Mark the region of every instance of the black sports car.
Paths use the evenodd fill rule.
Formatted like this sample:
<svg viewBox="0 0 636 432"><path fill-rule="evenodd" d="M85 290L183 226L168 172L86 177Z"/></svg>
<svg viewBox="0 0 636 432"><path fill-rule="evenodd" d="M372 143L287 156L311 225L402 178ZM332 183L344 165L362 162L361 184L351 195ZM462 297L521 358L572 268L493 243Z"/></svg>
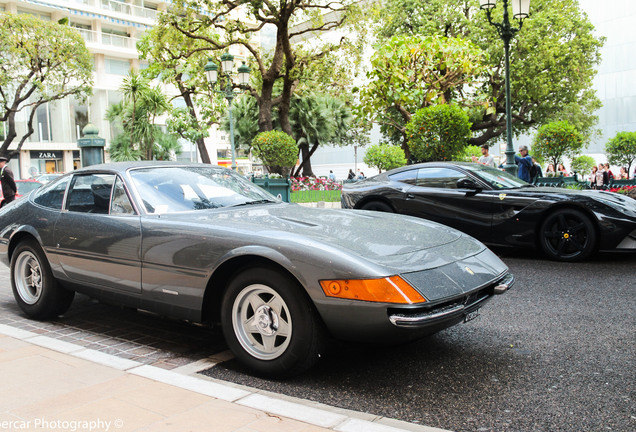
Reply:
<svg viewBox="0 0 636 432"><path fill-rule="evenodd" d="M393 170L343 187L341 200L343 208L385 211L417 216L456 228L488 244L521 247L538 247L549 258L562 261L577 261L585 259L598 250L636 251L636 200L620 194L602 191L577 190L549 187L536 187L502 171L473 163L450 163L439 162L412 165Z"/></svg>

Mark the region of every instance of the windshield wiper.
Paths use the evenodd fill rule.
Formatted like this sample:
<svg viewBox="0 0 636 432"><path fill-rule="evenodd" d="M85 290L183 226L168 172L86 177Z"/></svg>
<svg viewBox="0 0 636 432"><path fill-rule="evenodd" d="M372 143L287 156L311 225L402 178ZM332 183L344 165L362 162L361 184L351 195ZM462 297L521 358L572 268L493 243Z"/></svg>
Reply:
<svg viewBox="0 0 636 432"><path fill-rule="evenodd" d="M260 204L271 203L276 203L276 201L274 201L267 199L264 199L260 200L248 201L243 203L232 205L231 207L243 206Z"/></svg>

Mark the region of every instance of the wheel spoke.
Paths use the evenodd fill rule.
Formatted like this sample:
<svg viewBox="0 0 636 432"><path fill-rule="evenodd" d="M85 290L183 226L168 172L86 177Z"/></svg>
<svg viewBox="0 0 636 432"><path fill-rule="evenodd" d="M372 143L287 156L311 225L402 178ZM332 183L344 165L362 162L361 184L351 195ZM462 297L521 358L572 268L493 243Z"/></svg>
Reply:
<svg viewBox="0 0 636 432"><path fill-rule="evenodd" d="M567 230L568 226L567 221L564 215L562 214L561 213L558 217L558 228L562 231L563 231Z"/></svg>
<svg viewBox="0 0 636 432"><path fill-rule="evenodd" d="M287 321L281 318L279 318L279 326L276 333L277 336L288 338L290 334L291 326Z"/></svg>
<svg viewBox="0 0 636 432"><path fill-rule="evenodd" d="M578 224L571 227L570 228L570 232L573 234L578 233L581 231L586 229L585 224L581 222L581 223Z"/></svg>
<svg viewBox="0 0 636 432"><path fill-rule="evenodd" d="M556 249L558 254L561 254L565 248L566 244L567 243L565 239L561 238L559 241Z"/></svg>
<svg viewBox="0 0 636 432"><path fill-rule="evenodd" d="M274 336L262 336L263 342L263 350L268 353L272 353L276 351L276 347L275 345L276 339L276 335L272 335Z"/></svg>
<svg viewBox="0 0 636 432"><path fill-rule="evenodd" d="M584 244L581 244L576 238L572 237L570 241L571 245L579 252L583 250L584 248Z"/></svg>
<svg viewBox="0 0 636 432"><path fill-rule="evenodd" d="M252 316L248 318L243 321L243 327L247 333L258 333L258 329L256 324L255 317L253 314Z"/></svg>

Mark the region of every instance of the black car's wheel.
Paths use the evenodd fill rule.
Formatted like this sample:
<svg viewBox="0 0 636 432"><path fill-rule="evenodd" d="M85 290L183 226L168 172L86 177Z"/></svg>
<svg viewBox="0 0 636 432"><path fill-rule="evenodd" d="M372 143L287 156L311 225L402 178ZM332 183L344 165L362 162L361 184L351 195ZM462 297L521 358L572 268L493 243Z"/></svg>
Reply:
<svg viewBox="0 0 636 432"><path fill-rule="evenodd" d="M251 267L240 272L230 282L222 300L221 319L224 335L230 349L241 362L258 373L273 377L291 376L305 371L317 361L325 345L325 331L316 311L298 283L288 276L267 267Z"/></svg>
<svg viewBox="0 0 636 432"><path fill-rule="evenodd" d="M370 210L375 211L388 212L392 213L394 212L392 208L387 204L383 202L379 201L370 201L361 206L362 211L363 210Z"/></svg>
<svg viewBox="0 0 636 432"><path fill-rule="evenodd" d="M53 277L49 264L41 248L35 240L24 240L17 246L12 256L10 269L13 294L19 307L31 318L38 319L47 319L55 317L65 312L72 302L75 293L60 287Z"/></svg>
<svg viewBox="0 0 636 432"><path fill-rule="evenodd" d="M575 209L560 209L549 215L542 224L540 232L540 244L545 254L551 259L570 262L583 260L590 256L594 250L596 242L596 233L594 224L587 215L580 211Z"/></svg>

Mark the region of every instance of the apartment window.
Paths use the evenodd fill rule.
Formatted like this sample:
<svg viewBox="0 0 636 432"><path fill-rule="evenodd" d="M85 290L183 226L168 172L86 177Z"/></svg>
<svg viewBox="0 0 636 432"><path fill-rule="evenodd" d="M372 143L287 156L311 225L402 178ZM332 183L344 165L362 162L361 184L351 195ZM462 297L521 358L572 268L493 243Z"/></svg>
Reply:
<svg viewBox="0 0 636 432"><path fill-rule="evenodd" d="M69 102L70 108L71 124L73 125L72 130L72 140L76 141L83 136L82 130L88 123L89 115L88 110L88 106L79 102L79 101L72 97Z"/></svg>
<svg viewBox="0 0 636 432"><path fill-rule="evenodd" d="M131 48L131 44L132 40L127 32L113 29L102 29L102 43L106 45L110 45L125 48Z"/></svg>
<svg viewBox="0 0 636 432"><path fill-rule="evenodd" d="M74 22L70 22L70 26L78 31L86 42L95 42L94 38L93 33L91 26L92 25L78 23Z"/></svg>
<svg viewBox="0 0 636 432"><path fill-rule="evenodd" d="M49 104L43 104L38 107L34 119L34 125L35 133L31 136L36 138L35 141L43 142L47 142L51 141L51 130L50 128L51 124L50 119Z"/></svg>
<svg viewBox="0 0 636 432"><path fill-rule="evenodd" d="M105 58L105 67L106 73L110 74L119 75L125 75L129 72L130 68L130 63L126 60L121 60L111 59Z"/></svg>
<svg viewBox="0 0 636 432"><path fill-rule="evenodd" d="M51 19L51 15L47 13L34 12L18 9L18 14L28 14L46 21L50 21Z"/></svg>

